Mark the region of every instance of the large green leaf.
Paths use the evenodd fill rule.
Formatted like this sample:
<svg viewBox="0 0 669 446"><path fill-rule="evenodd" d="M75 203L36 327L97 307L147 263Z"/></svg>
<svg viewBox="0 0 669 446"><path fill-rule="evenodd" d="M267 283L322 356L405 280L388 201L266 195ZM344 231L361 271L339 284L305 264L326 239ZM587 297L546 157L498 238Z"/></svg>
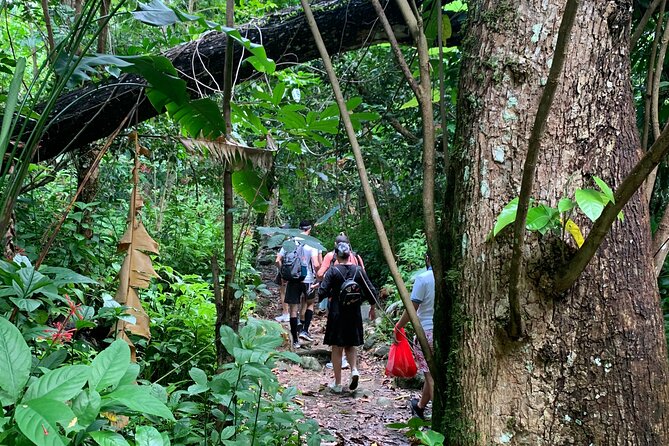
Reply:
<svg viewBox="0 0 669 446"><path fill-rule="evenodd" d="M124 406L133 411L145 414L157 416L174 421L174 417L165 404L150 394L150 388L145 386L131 385L126 385L117 387L117 389L103 397L103 407L106 401L111 400Z"/></svg>
<svg viewBox="0 0 669 446"><path fill-rule="evenodd" d="M151 426L138 426L136 430L135 441L135 446L164 446L163 438L158 430Z"/></svg>
<svg viewBox="0 0 669 446"><path fill-rule="evenodd" d="M124 437L117 433L109 431L98 431L89 433L96 443L101 446L129 446L129 444L124 438Z"/></svg>
<svg viewBox="0 0 669 446"><path fill-rule="evenodd" d="M132 15L138 20L146 24L154 26L165 26L174 24L180 21L176 13L171 9L158 0L152 0L150 3L146 4L139 2L137 4L137 10L132 12Z"/></svg>
<svg viewBox="0 0 669 446"><path fill-rule="evenodd" d="M41 398L46 398L59 401L67 401L75 397L81 390L87 381L89 373L89 367L84 365L72 365L49 371L31 384L23 398L24 402L34 399Z"/></svg>
<svg viewBox="0 0 669 446"><path fill-rule="evenodd" d="M59 434L58 424L65 426L72 426L76 424L76 419L71 409L65 404L61 402L45 398L39 398L17 405L15 413L15 420L21 432L34 443L39 446L62 446L66 444L63 439Z"/></svg>
<svg viewBox="0 0 669 446"><path fill-rule="evenodd" d="M88 390L80 393L72 403L72 410L78 419L78 423L85 428L87 427L97 419L101 406L101 396L96 390Z"/></svg>
<svg viewBox="0 0 669 446"><path fill-rule="evenodd" d="M29 348L22 336L20 331L10 322L0 316L0 388L6 391L12 402L17 400L28 380L32 361L32 356Z"/></svg>
<svg viewBox="0 0 669 446"><path fill-rule="evenodd" d="M125 374L130 364L130 349L128 345L125 341L118 339L96 356L91 365L90 375L88 379L90 388L96 390L100 391L109 387L116 387Z"/></svg>
<svg viewBox="0 0 669 446"><path fill-rule="evenodd" d="M266 183L255 170L249 169L232 172L232 181L235 192L247 202L257 212L263 213L267 211L268 207L268 201L269 192L267 188Z"/></svg>
<svg viewBox="0 0 669 446"><path fill-rule="evenodd" d="M238 335L228 326L224 325L220 328L221 342L228 352L232 352L236 348L240 348L242 347L240 339Z"/></svg>
<svg viewBox="0 0 669 446"><path fill-rule="evenodd" d="M591 189L577 189L575 192L575 198L579 207L588 218L593 221L597 220L601 214L608 200L604 193Z"/></svg>
<svg viewBox="0 0 669 446"><path fill-rule="evenodd" d="M510 224L515 221L516 217L517 208L519 199L517 197L512 200L504 207L502 211L498 217L493 229L493 236L495 236L504 228Z"/></svg>
<svg viewBox="0 0 669 446"><path fill-rule="evenodd" d="M60 267L42 266L40 272L54 277L52 283L58 287L69 284L97 284L98 282L86 276L77 273L67 268Z"/></svg>
<svg viewBox="0 0 669 446"><path fill-rule="evenodd" d="M28 313L32 312L42 305L42 303L40 300L32 299L26 299L13 297L9 297L9 300L20 310Z"/></svg>
<svg viewBox="0 0 669 446"><path fill-rule="evenodd" d="M28 298L45 286L51 284L51 279L38 272L31 266L22 268L17 272L20 279L19 283L15 282L14 287L17 292L17 296L20 298Z"/></svg>
<svg viewBox="0 0 669 446"><path fill-rule="evenodd" d="M174 102L166 104L166 108L170 117L180 124L181 126L191 137L196 138L201 136L208 139L215 139L225 133L225 123L216 102L208 98L203 98L198 100L180 103ZM148 91L147 95L151 98L152 93Z"/></svg>

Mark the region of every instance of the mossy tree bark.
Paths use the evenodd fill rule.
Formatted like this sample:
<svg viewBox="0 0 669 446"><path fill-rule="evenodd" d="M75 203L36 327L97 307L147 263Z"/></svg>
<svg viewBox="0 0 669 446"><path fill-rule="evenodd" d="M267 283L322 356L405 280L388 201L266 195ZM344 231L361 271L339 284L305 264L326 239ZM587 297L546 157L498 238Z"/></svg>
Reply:
<svg viewBox="0 0 669 446"><path fill-rule="evenodd" d="M626 206L624 222L617 222L576 284L556 299L551 286L555 270L576 249L572 242L552 235L540 237L528 234L519 284L519 293L525 336L516 342L508 338L504 328L509 317L507 295L512 236L508 229L490 241L488 237L503 206L518 195L532 123L550 67L565 2L524 0L510 8L506 2L469 2L469 31L464 40L457 131L451 170L456 178L448 192L445 223L449 277L454 303L449 309L437 301L437 324L449 328L435 331L436 342L440 349L452 342L454 349L448 366L440 370L448 387L437 389L434 418L435 426L453 437L451 444L478 445L505 444L654 445L669 444L669 393L665 335L652 262L648 206L640 192ZM591 177L597 174L615 189L641 155L630 81L629 43L631 2L582 2L579 9L564 70L542 140L533 198L555 207L560 197L573 196L574 188L594 186ZM592 225L584 218L575 218L585 234ZM458 339L446 337L454 330Z"/></svg>

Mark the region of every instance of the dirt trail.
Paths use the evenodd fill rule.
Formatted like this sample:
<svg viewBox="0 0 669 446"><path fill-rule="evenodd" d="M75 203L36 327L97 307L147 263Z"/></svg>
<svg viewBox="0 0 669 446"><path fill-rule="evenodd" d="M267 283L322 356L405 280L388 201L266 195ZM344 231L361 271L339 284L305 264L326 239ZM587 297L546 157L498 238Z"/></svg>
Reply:
<svg viewBox="0 0 669 446"><path fill-rule="evenodd" d="M303 344L303 348L296 351L303 358L308 356L306 367L291 363L280 363L276 370L280 382L286 386L296 386L299 392L296 400L307 417L315 419L320 426L335 437L336 441L322 444L337 445L376 445L380 446L411 445L409 440L402 432L385 427L388 423L406 422L411 416L408 406L409 397L419 395L419 390L397 388L391 378L387 378L384 374L386 359L372 354L379 345L375 345L368 349L359 348L359 360L360 384L356 391L349 393L350 369L342 370L342 386L345 391L341 394L332 394L326 385L334 380L333 370L324 367L329 360L329 346L322 344L326 320L326 316L315 314L310 333L314 340L312 344ZM280 312L278 293L278 286L271 282L276 270L271 266L261 271L265 283L273 295L259 298L255 312L259 317L273 320ZM366 339L374 328L368 320L365 324ZM289 331L288 323L283 323L284 328ZM286 342L284 348L289 348Z"/></svg>

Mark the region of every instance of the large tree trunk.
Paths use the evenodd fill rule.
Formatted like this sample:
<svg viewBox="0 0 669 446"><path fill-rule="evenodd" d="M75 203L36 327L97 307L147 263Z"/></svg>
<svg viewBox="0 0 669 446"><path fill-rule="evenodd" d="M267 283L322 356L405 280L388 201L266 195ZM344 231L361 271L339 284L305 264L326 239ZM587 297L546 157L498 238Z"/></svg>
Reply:
<svg viewBox="0 0 669 446"><path fill-rule="evenodd" d="M523 0L511 8L504 2L469 2L469 35L464 39L457 136L453 164L455 176L447 216L452 295L456 303L450 309L437 302L437 325L450 323L457 336L450 345L446 328L435 333L439 347L453 345L449 374L442 375L435 403L435 426L457 439L452 443L472 445L669 445L669 426L666 346L652 261L648 206L638 193L625 209L624 222L618 222L578 282L558 299L553 296L549 285L557 265L575 249L570 241L562 242L557 235L528 237L519 289L525 336L518 342L510 341L504 328L508 319L508 281L511 240L509 229L491 241L487 238L502 207L519 193L522 164L542 88L547 78L564 3L558 0ZM631 1L605 2L586 1L580 5L564 70L542 143L533 197L552 206L579 187L592 187L591 175L598 175L615 188L641 155L630 84L629 41ZM576 221L586 233L591 225L582 217ZM451 383L446 394L443 383Z"/></svg>
<svg viewBox="0 0 669 446"><path fill-rule="evenodd" d="M90 85L61 96L53 112L53 116L58 116L46 131L37 156L38 160L49 159L63 152L77 149L88 143L109 135L117 127L139 100L140 105L131 125L149 119L159 114L144 96L143 80L136 75L127 75L101 85ZM348 1L326 0L314 5L314 12L328 51L332 54L358 49L365 45L381 42L387 39L380 26L376 26L376 15L370 0L352 0ZM276 61L278 69L283 69L318 58L318 53L302 11L294 7L272 15L264 20L240 26L240 33L253 42L263 44L269 57ZM223 84L226 37L225 33L209 32L199 39L176 47L165 53L180 73L184 73L190 90L195 95L208 95L219 91L218 86ZM387 4L386 12L399 40L406 43L411 41L405 24L394 2L385 0L382 4ZM461 15L452 20L453 34L448 43L454 45L458 43ZM245 79L255 74L252 65L245 63L240 66L239 79ZM240 46L235 44L234 64L236 67L242 52Z"/></svg>

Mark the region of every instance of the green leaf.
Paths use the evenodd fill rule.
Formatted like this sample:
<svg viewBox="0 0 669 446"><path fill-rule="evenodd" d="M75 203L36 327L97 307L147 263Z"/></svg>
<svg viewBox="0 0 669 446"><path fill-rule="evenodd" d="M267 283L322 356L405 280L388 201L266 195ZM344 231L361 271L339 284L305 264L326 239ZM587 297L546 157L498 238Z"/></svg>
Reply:
<svg viewBox="0 0 669 446"><path fill-rule="evenodd" d="M544 228L552 222L555 222L559 212L555 209L544 205L540 205L529 209L526 220L526 226L528 230L538 231Z"/></svg>
<svg viewBox="0 0 669 446"><path fill-rule="evenodd" d="M48 275L54 275L52 283L58 287L62 287L63 285L74 284L98 284L98 282L86 276L77 273L67 268L60 267L42 266L39 271Z"/></svg>
<svg viewBox="0 0 669 446"><path fill-rule="evenodd" d="M110 386L115 387L124 375L130 364L130 349L128 345L125 341L118 339L96 356L91 365L90 375L88 379L90 388L99 391L103 390Z"/></svg>
<svg viewBox="0 0 669 446"><path fill-rule="evenodd" d="M558 206L558 211L561 213L567 212L571 210L575 207L576 203L572 200L568 198L563 198L559 201Z"/></svg>
<svg viewBox="0 0 669 446"><path fill-rule="evenodd" d="M21 432L34 443L40 446L62 446L66 444L63 439L59 434L58 423L65 426L76 424L75 416L71 409L65 404L61 402L44 398L40 398L17 405L15 413L15 420Z"/></svg>
<svg viewBox="0 0 669 446"><path fill-rule="evenodd" d="M324 215L319 218L315 223L316 226L324 223L328 220L338 211L339 211L340 207L341 206L337 205L334 207Z"/></svg>
<svg viewBox="0 0 669 446"><path fill-rule="evenodd" d="M5 319L0 317L0 388L6 391L12 401L16 401L22 391L28 380L32 363L32 356L29 348L22 336L20 331L12 323Z"/></svg>
<svg viewBox="0 0 669 446"><path fill-rule="evenodd" d="M189 374L195 383L203 386L207 386L208 383L208 379L206 373L202 370L196 367L194 367L190 369Z"/></svg>
<svg viewBox="0 0 669 446"><path fill-rule="evenodd" d="M579 207L588 218L594 222L601 214L608 200L604 193L591 189L577 189L575 192L575 198Z"/></svg>
<svg viewBox="0 0 669 446"><path fill-rule="evenodd" d="M51 284L51 279L38 272L31 266L22 268L18 271L18 275L21 281L17 284L21 290L17 289L17 296L21 298L27 298L31 296L41 288Z"/></svg>
<svg viewBox="0 0 669 446"><path fill-rule="evenodd" d="M175 12L158 0L152 0L148 5L138 1L137 10L131 13L135 18L143 23L153 26L165 26L174 24L180 22L179 18Z"/></svg>
<svg viewBox="0 0 669 446"><path fill-rule="evenodd" d="M41 359L37 364L37 368L50 369L54 369L62 364L67 357L67 350L63 349L59 349L54 351L47 356Z"/></svg>
<svg viewBox="0 0 669 446"><path fill-rule="evenodd" d="M274 88L272 93L271 102L276 106L278 106L285 93L286 87L285 83L281 82L279 82Z"/></svg>
<svg viewBox="0 0 669 446"><path fill-rule="evenodd" d="M96 391L94 390L82 391L72 403L72 409L74 413L78 418L78 422L81 426L86 427L90 426L98 417L101 406L101 395Z"/></svg>
<svg viewBox="0 0 669 446"><path fill-rule="evenodd" d="M24 402L34 399L41 398L46 398L59 401L67 401L75 397L81 391L88 379L89 371L89 367L84 365L72 365L49 371L31 384L23 398Z"/></svg>
<svg viewBox="0 0 669 446"><path fill-rule="evenodd" d="M596 176L592 176L595 182L608 200L614 203L615 203L614 195L612 189L600 178Z"/></svg>
<svg viewBox="0 0 669 446"><path fill-rule="evenodd" d="M502 211L498 217L493 230L493 236L495 236L504 228L515 221L517 209L519 199L520 198L516 197L505 206Z"/></svg>
<svg viewBox="0 0 669 446"><path fill-rule="evenodd" d="M267 211L268 207L268 202L269 192L267 188L266 183L255 170L247 169L233 172L232 176L233 190L258 212L262 213Z"/></svg>
<svg viewBox="0 0 669 446"><path fill-rule="evenodd" d="M136 430L135 441L135 446L163 446L164 444L162 436L158 430L151 426L138 426Z"/></svg>
<svg viewBox="0 0 669 446"><path fill-rule="evenodd" d="M9 297L9 299L19 310L30 313L37 309L42 303L41 301L33 299L26 299L13 297Z"/></svg>
<svg viewBox="0 0 669 446"><path fill-rule="evenodd" d="M174 421L174 417L165 404L150 394L150 390L148 387L135 385L125 385L117 387L117 389L103 397L103 401L112 400L132 410L143 414L154 415Z"/></svg>
<svg viewBox="0 0 669 446"><path fill-rule="evenodd" d="M225 133L225 124L220 110L216 102L208 98L203 98L198 100L181 103L173 102L166 104L166 108L170 117L180 124L183 129L193 138L197 138L201 136L210 139L215 139ZM151 99L151 92L146 93Z"/></svg>
<svg viewBox="0 0 669 446"><path fill-rule="evenodd" d="M220 328L221 342L228 352L232 352L236 348L242 348L242 346L238 335L228 326L225 325Z"/></svg>
<svg viewBox="0 0 669 446"><path fill-rule="evenodd" d="M95 431L90 433L91 436L96 443L101 446L130 446L128 442L121 435L114 432L108 431Z"/></svg>
<svg viewBox="0 0 669 446"><path fill-rule="evenodd" d="M445 438L442 434L432 430L425 431L420 431L416 433L416 438L422 441L422 444L428 445L432 445L436 446L439 445L443 445Z"/></svg>

